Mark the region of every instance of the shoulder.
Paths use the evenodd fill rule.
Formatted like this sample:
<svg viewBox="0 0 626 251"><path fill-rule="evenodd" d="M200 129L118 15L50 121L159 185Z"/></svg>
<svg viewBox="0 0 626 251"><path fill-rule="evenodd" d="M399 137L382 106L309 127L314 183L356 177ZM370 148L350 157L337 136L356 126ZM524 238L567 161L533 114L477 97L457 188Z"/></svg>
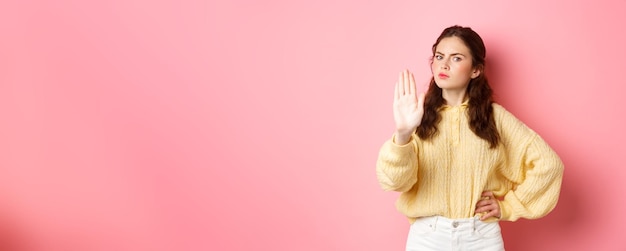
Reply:
<svg viewBox="0 0 626 251"><path fill-rule="evenodd" d="M517 119L514 115L501 105L497 103L493 102L492 105L494 117L496 120L496 122L504 120L509 120L514 119L512 120L517 120Z"/></svg>
<svg viewBox="0 0 626 251"><path fill-rule="evenodd" d="M524 135L524 137L530 137L536 134L532 129L527 126L520 120L507 110L501 105L494 102L492 105L493 109L494 117L498 128L501 133L508 134L517 134Z"/></svg>

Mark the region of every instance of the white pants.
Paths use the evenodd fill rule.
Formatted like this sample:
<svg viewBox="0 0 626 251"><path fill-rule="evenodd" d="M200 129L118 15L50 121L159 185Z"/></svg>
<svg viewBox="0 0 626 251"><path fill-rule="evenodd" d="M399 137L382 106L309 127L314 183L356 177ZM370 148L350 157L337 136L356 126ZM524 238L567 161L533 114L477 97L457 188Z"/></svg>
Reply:
<svg viewBox="0 0 626 251"><path fill-rule="evenodd" d="M478 217L463 219L450 219L445 217L435 216L419 218L411 225L407 240L406 249L408 251L440 250L463 251L477 250L484 251L500 251L504 250L504 246L502 237L500 227L498 222L488 223L481 221Z"/></svg>

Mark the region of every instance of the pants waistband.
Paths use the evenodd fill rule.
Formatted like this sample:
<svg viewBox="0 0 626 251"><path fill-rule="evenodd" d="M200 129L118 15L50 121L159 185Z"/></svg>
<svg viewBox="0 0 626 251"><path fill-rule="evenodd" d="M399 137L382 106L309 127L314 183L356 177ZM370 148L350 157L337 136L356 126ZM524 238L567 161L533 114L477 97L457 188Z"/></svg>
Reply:
<svg viewBox="0 0 626 251"><path fill-rule="evenodd" d="M446 217L438 216L430 216L428 217L422 217L417 219L416 222L419 222L430 225L435 228L446 229L453 229L462 230L469 229L474 230L477 224L485 223L481 222L479 216L469 218L455 219L451 219Z"/></svg>

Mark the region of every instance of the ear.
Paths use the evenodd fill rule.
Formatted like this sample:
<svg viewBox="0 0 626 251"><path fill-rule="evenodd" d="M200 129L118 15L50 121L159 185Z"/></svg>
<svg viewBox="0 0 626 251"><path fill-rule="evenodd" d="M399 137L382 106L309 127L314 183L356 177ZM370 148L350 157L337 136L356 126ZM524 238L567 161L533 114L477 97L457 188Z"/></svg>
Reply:
<svg viewBox="0 0 626 251"><path fill-rule="evenodd" d="M475 67L472 72L471 78L474 79L481 75L482 71L482 66L477 66L479 67Z"/></svg>

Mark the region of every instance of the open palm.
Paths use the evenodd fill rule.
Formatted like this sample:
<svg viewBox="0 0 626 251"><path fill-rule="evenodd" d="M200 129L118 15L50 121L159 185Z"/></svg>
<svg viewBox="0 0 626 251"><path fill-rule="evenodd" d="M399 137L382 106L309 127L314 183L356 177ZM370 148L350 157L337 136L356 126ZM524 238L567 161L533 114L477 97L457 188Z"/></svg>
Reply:
<svg viewBox="0 0 626 251"><path fill-rule="evenodd" d="M394 118L396 125L397 141L407 141L410 136L420 124L424 113L424 109L423 107L425 94L421 93L417 95L415 80L413 74L407 70L405 70L399 74L399 79L395 86L395 92L393 106Z"/></svg>

